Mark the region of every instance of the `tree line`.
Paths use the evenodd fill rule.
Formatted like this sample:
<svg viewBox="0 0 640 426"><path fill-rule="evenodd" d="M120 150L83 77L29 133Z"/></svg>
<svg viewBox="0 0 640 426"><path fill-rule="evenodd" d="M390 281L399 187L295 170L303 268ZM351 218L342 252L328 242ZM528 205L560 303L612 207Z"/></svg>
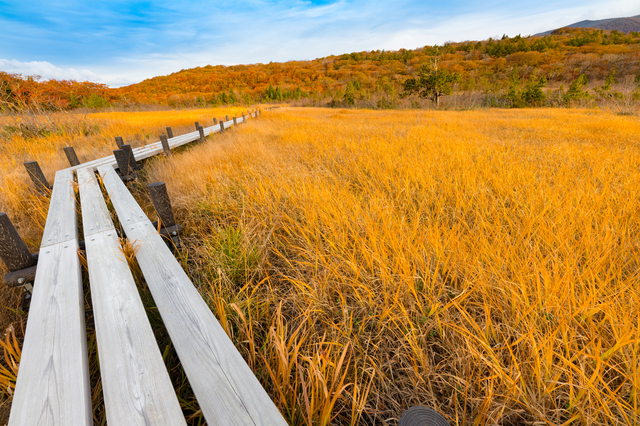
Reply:
<svg viewBox="0 0 640 426"><path fill-rule="evenodd" d="M293 102L300 105L359 106L378 108L392 108L401 105L420 105L421 98L436 105L452 93L473 95L487 106L513 107L555 105L625 97L638 100L637 86L640 81L640 34L590 29L563 28L547 36L519 36L479 41L470 41L394 51L376 50L331 56L308 61L230 66L209 66L183 70L169 75L152 78L130 86L114 89L95 83L51 80L43 81L34 76L23 76L0 72L0 111L15 111L32 106L52 110L114 106L164 105L176 107L253 104L259 102Z"/></svg>

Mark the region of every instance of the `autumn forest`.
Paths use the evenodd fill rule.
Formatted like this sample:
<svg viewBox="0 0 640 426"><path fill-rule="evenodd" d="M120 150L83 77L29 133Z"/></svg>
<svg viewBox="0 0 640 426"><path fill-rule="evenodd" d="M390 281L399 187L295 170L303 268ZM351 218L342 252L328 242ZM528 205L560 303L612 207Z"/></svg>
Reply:
<svg viewBox="0 0 640 426"><path fill-rule="evenodd" d="M174 107L249 105L259 102L285 102L308 106L364 107L377 109L430 107L435 99L407 89L407 81L422 72L437 69L449 76L450 85L439 103L446 108L552 106L581 105L604 102L616 105L621 111L639 98L640 70L640 34L592 29L562 28L548 36L510 37L474 42L453 42L438 46L427 46L413 50L357 52L305 61L229 66L207 66L183 70L166 76L155 77L126 87L112 88L97 83L53 80L42 81L36 76L25 76L0 72L0 111L9 112L35 108L39 110L64 110L80 108L135 107L154 105Z"/></svg>

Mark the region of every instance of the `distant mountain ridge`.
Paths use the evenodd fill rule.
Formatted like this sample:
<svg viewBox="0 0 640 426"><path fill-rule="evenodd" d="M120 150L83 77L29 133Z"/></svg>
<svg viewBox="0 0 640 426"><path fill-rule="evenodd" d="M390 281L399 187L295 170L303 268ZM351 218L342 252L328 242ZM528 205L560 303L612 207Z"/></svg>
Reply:
<svg viewBox="0 0 640 426"><path fill-rule="evenodd" d="M613 18L598 20L585 20L568 25L564 27L581 28L593 28L605 30L617 30L625 33L636 32L640 32L640 15L620 18ZM536 34L536 36L548 35L556 30L550 30L542 33Z"/></svg>

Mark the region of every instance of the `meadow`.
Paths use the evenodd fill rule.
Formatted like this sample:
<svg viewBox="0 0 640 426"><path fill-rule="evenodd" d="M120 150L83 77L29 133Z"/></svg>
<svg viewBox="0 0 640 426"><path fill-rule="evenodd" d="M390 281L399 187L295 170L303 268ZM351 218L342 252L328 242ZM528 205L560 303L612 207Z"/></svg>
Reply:
<svg viewBox="0 0 640 426"><path fill-rule="evenodd" d="M640 119L596 109L543 109L443 111L385 111L300 108L279 108L206 142L182 149L171 158L157 157L147 163L141 179L131 188L152 217L153 211L144 191L147 182L166 181L178 221L186 228L180 258L196 286L290 425L395 424L404 410L414 405L428 405L459 425L583 425L640 424L640 298L639 293ZM0 210L8 213L35 252L46 217L47 199L34 193L20 162L39 159L47 177L67 165L60 148L73 144L82 160L107 155L113 148L116 134L139 145L173 125L176 134L234 111L227 109L64 115L71 128L88 126L96 131L25 138L17 133L0 145ZM190 424L204 423L164 334L140 273L137 280ZM27 316L18 309L19 295L4 289L2 327L13 324L19 336ZM100 407L100 383L95 379L94 406ZM104 421L97 410L96 425Z"/></svg>

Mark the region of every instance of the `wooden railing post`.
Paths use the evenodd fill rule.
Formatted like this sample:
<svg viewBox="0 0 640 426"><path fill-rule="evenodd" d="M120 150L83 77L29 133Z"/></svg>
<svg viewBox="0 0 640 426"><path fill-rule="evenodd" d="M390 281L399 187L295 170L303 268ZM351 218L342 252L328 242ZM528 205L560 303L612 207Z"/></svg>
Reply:
<svg viewBox="0 0 640 426"><path fill-rule="evenodd" d="M171 152L167 137L166 135L160 135L160 140L164 151L167 156L171 156Z"/></svg>
<svg viewBox="0 0 640 426"><path fill-rule="evenodd" d="M149 193L161 223L162 227L167 228L175 225L175 221L165 182L155 182L148 185Z"/></svg>
<svg viewBox="0 0 640 426"><path fill-rule="evenodd" d="M29 161L23 163L28 172L29 176L35 185L38 191L42 192L46 192L52 188L48 183L37 161Z"/></svg>
<svg viewBox="0 0 640 426"><path fill-rule="evenodd" d="M166 127L167 134L168 138L172 138L174 137L173 132L171 127Z"/></svg>
<svg viewBox="0 0 640 426"><path fill-rule="evenodd" d="M197 131L198 130L200 126L199 124L200 123L196 121L195 123L195 127Z"/></svg>
<svg viewBox="0 0 640 426"><path fill-rule="evenodd" d="M238 125L237 124L237 118L235 114L233 118L234 126Z"/></svg>
<svg viewBox="0 0 640 426"><path fill-rule="evenodd" d="M140 170L141 168L137 162L134 155L131 145L127 144L123 144L121 148L126 153L128 161L130 165L130 168L134 171Z"/></svg>
<svg viewBox="0 0 640 426"><path fill-rule="evenodd" d="M4 275L5 282L7 286L15 286L22 285L27 286L32 285L35 275L37 261L38 255L32 255L19 235L6 213L0 212L0 257L10 272Z"/></svg>
<svg viewBox="0 0 640 426"><path fill-rule="evenodd" d="M203 126L199 126L198 129L200 137L200 141L202 142L205 141L205 137L204 130Z"/></svg>
<svg viewBox="0 0 640 426"><path fill-rule="evenodd" d="M215 126L217 123L217 118L214 117L213 119L214 123Z"/></svg>
<svg viewBox="0 0 640 426"><path fill-rule="evenodd" d="M118 150L114 150L113 152L117 162L121 177L123 181L127 182L134 179L133 173L130 169L130 164L126 150L120 149Z"/></svg>
<svg viewBox="0 0 640 426"><path fill-rule="evenodd" d="M219 124L220 124L220 132L224 132L224 122L222 119Z"/></svg>
<svg viewBox="0 0 640 426"><path fill-rule="evenodd" d="M160 229L160 233L167 238L171 238L175 246L179 248L179 236L182 232L183 229L181 225L176 224L166 186L164 182L155 182L148 185L150 197L156 210L159 219ZM158 222L153 222L153 225L158 229Z"/></svg>
<svg viewBox="0 0 640 426"><path fill-rule="evenodd" d="M229 117L227 114L225 117L225 122L228 122L229 121Z"/></svg>
<svg viewBox="0 0 640 426"><path fill-rule="evenodd" d="M245 115L243 111L242 114L243 124L245 121Z"/></svg>
<svg viewBox="0 0 640 426"><path fill-rule="evenodd" d="M117 136L116 138L115 136L115 141L119 149L122 149L123 144L124 146L123 138L119 136Z"/></svg>
<svg viewBox="0 0 640 426"><path fill-rule="evenodd" d="M73 147L69 146L70 147L64 147L63 149L67 158L69 162L72 167L80 165L79 159L78 158Z"/></svg>

